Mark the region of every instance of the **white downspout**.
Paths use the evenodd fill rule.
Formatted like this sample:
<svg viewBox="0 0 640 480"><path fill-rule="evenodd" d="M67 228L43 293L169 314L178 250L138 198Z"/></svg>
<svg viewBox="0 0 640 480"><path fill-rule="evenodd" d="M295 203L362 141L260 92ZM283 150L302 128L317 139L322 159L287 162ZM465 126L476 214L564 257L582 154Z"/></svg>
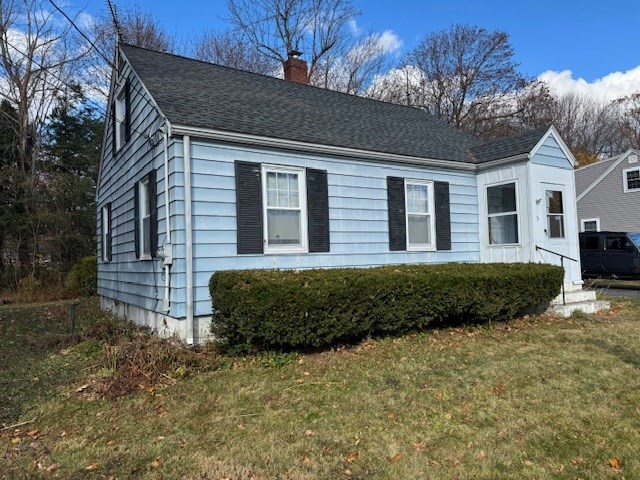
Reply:
<svg viewBox="0 0 640 480"><path fill-rule="evenodd" d="M184 135L183 140L184 181L185 195L185 218L186 252L185 251L186 262L186 340L189 345L194 345L194 329L193 306L193 249L192 226L191 180L190 136Z"/></svg>
<svg viewBox="0 0 640 480"><path fill-rule="evenodd" d="M169 166L168 147L169 135L168 128L166 125L164 129L164 178L165 210L166 240L165 249L170 251L165 251L165 256L168 255L173 256L171 239L170 216L169 182ZM165 278L165 292L163 306L163 310L167 313L170 309L170 264L165 262L164 268Z"/></svg>

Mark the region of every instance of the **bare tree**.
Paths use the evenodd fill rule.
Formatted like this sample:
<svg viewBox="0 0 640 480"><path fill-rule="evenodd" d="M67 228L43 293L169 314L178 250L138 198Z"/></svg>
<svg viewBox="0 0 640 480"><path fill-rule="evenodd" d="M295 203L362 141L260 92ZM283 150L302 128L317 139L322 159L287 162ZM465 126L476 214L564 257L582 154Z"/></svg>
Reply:
<svg viewBox="0 0 640 480"><path fill-rule="evenodd" d="M118 36L112 17L106 15L96 19L92 24L90 35L94 40L95 48L83 63L82 74L82 81L86 86L85 90L90 94L96 96L106 103L108 95L112 68L110 64L113 59ZM158 51L173 52L176 48L176 40L164 30L157 19L153 15L138 8L118 12L118 20L122 42Z"/></svg>
<svg viewBox="0 0 640 480"><path fill-rule="evenodd" d="M358 13L349 0L228 0L228 7L233 23L262 54L284 64L290 51L299 51L304 53L308 61L309 69L309 78L315 78L316 70L321 62L344 41L348 38L349 23Z"/></svg>
<svg viewBox="0 0 640 480"><path fill-rule="evenodd" d="M631 148L640 149L640 91L615 101L614 104L618 109L619 113L619 127L624 138L626 146Z"/></svg>
<svg viewBox="0 0 640 480"><path fill-rule="evenodd" d="M194 48L194 54L195 58L209 62L234 68L272 76L282 66L270 57L265 56L252 44L248 42L244 36L237 32L227 31L220 32L212 31L208 31L201 35L196 41Z"/></svg>
<svg viewBox="0 0 640 480"><path fill-rule="evenodd" d="M392 61L392 52L399 44L390 46L385 41L384 36L390 33L386 32L382 34L371 33L353 41L352 43L344 42L340 44L317 63L310 82L317 86L356 95L366 95L376 98L377 92L369 88L376 77L388 70Z"/></svg>
<svg viewBox="0 0 640 480"><path fill-rule="evenodd" d="M457 24L447 30L430 34L406 57L405 63L417 68L421 74L422 98L418 98L418 105L450 123L474 131L474 125L470 125L470 120L486 120L495 115L503 116L503 108L496 108L496 103L508 101L507 94L523 88L527 83L523 76L518 72L508 34L502 31L489 31L480 27Z"/></svg>

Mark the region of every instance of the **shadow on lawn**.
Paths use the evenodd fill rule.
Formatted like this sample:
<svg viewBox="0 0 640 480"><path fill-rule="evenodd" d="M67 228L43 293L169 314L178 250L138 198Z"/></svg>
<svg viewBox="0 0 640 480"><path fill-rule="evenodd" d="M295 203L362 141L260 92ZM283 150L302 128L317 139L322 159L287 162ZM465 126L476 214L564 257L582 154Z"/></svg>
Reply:
<svg viewBox="0 0 640 480"><path fill-rule="evenodd" d="M620 346L603 340L591 340L589 343L609 354L613 355L625 363L636 368L640 368L640 353Z"/></svg>

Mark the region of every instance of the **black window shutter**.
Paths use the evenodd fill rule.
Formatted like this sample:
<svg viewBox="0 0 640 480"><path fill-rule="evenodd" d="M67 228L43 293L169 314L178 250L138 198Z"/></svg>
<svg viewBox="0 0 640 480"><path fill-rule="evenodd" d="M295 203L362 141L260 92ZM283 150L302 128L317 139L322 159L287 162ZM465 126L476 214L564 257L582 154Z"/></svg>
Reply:
<svg viewBox="0 0 640 480"><path fill-rule="evenodd" d="M125 124L125 137L124 141L125 143L129 141L131 134L131 86L130 81L128 78L125 83L125 120L124 118Z"/></svg>
<svg viewBox="0 0 640 480"><path fill-rule="evenodd" d="M116 136L117 123L115 102L113 103L112 104L111 114L112 128L112 156L114 156L114 158L117 151Z"/></svg>
<svg viewBox="0 0 640 480"><path fill-rule="evenodd" d="M387 177L388 210L389 224L389 247L391 251L401 251L406 250L406 221L405 198L404 179L397 177Z"/></svg>
<svg viewBox="0 0 640 480"><path fill-rule="evenodd" d="M237 220L237 254L263 253L263 223L261 173L261 165L257 163L235 161L236 198Z"/></svg>
<svg viewBox="0 0 640 480"><path fill-rule="evenodd" d="M449 182L434 182L435 212L436 234L436 250L451 250L451 232L450 209Z"/></svg>
<svg viewBox="0 0 640 480"><path fill-rule="evenodd" d="M104 240L105 217L104 208L100 208L100 223L101 233L102 233L99 238L100 238L101 243L100 256L103 261L107 260L107 256L106 245Z"/></svg>
<svg viewBox="0 0 640 480"><path fill-rule="evenodd" d="M111 203L109 202L106 206L106 211L107 209L106 216L107 214L106 224L108 227L106 238L106 260L111 262L112 258L112 216ZM103 213L104 216L104 210Z"/></svg>
<svg viewBox="0 0 640 480"><path fill-rule="evenodd" d="M139 201L140 203L139 194L139 185L137 180L134 185L134 192L133 196L134 200L134 242L135 254L136 258L140 259L140 232L139 225L140 221L139 216Z"/></svg>
<svg viewBox="0 0 640 480"><path fill-rule="evenodd" d="M309 252L330 252L329 209L327 171L323 170L307 169L306 173L307 191L308 236L309 246L308 244Z"/></svg>
<svg viewBox="0 0 640 480"><path fill-rule="evenodd" d="M150 242L151 256L155 258L157 256L158 242L158 223L157 200L157 175L155 169L150 172L148 179L148 190L150 209L150 226L148 234L150 235Z"/></svg>

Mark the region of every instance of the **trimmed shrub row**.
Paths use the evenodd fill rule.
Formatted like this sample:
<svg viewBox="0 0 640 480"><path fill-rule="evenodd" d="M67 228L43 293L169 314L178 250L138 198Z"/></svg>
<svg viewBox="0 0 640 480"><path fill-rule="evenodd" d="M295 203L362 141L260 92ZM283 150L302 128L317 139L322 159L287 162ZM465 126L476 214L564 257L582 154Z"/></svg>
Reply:
<svg viewBox="0 0 640 480"><path fill-rule="evenodd" d="M216 272L210 280L210 291L213 301L212 333L229 349L238 352L266 349L300 349L326 346L357 340L370 335L408 332L447 322L484 322L508 319L521 312L547 303L559 293L563 277L563 268L544 264L452 264L390 266L366 269L334 269L291 271L253 270Z"/></svg>

